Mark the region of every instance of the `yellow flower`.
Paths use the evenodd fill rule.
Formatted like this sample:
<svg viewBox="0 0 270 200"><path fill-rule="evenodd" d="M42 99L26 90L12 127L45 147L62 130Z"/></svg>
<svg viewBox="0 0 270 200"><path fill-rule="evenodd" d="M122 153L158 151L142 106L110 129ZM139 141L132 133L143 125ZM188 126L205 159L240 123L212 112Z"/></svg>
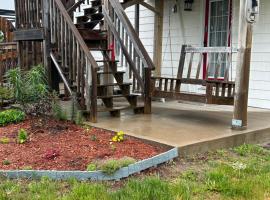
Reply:
<svg viewBox="0 0 270 200"><path fill-rule="evenodd" d="M117 138L118 139L115 135L112 139L113 142L117 142Z"/></svg>

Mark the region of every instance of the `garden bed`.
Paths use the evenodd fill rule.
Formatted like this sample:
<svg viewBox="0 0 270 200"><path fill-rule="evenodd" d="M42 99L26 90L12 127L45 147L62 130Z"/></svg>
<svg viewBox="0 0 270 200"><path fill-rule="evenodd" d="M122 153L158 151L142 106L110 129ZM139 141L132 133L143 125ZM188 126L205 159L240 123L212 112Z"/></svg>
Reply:
<svg viewBox="0 0 270 200"><path fill-rule="evenodd" d="M85 171L88 164L99 160L118 159L125 157L131 157L138 161L153 157L168 150L168 148L157 145L153 145L132 137L126 136L123 142L113 142L111 141L115 133L110 131L95 128L78 126L70 122L60 121L44 117L28 117L25 121L17 124L12 124L4 127L0 127L0 139L8 139L8 141L0 143L0 156L1 160L0 165L0 170L48 170L71 171ZM22 129L26 130L28 137L27 141L23 144L19 144L17 140L18 131Z"/></svg>

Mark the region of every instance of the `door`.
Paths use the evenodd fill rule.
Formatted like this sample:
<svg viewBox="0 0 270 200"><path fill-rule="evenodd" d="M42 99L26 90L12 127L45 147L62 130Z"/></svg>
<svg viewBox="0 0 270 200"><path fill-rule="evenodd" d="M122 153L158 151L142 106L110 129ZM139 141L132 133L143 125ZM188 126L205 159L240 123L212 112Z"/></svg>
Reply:
<svg viewBox="0 0 270 200"><path fill-rule="evenodd" d="M232 5L231 4L231 0L206 0L206 7L205 28L206 30L204 39L205 37L204 45L210 47L226 47L230 46L231 12ZM225 71L227 63L227 56L229 56L225 54L211 53L213 54L205 55L204 60L205 58L204 65L204 79L210 79L214 78L223 79L225 74Z"/></svg>

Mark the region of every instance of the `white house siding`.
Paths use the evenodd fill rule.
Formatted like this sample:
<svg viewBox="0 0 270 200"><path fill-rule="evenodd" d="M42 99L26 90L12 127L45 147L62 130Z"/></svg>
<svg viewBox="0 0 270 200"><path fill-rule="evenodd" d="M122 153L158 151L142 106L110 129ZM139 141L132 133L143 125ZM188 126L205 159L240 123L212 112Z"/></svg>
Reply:
<svg viewBox="0 0 270 200"><path fill-rule="evenodd" d="M175 0L166 0L165 3L164 13L163 44L163 59L161 73L162 71L162 76L175 77L177 72L178 65L182 44L190 44L196 46L203 46L204 29L205 1L203 0L194 1L192 13L183 11L183 1L178 1L178 12L173 14L172 10ZM254 33L254 39L252 53L252 57L250 81L250 87L249 106L265 108L270 109L270 27L270 0L261 0L261 7L259 21L255 26ZM145 45L151 57L153 56L154 13L141 6L140 31L140 37ZM233 47L237 47L238 36L239 6L239 0L233 0L233 11L232 34L232 41ZM200 92L204 88L185 85L183 89L190 92ZM126 10L131 20L134 20L134 6ZM236 60L236 54L233 57L233 78L235 78ZM149 1L152 5L153 1L149 0ZM196 67L196 57L194 65Z"/></svg>

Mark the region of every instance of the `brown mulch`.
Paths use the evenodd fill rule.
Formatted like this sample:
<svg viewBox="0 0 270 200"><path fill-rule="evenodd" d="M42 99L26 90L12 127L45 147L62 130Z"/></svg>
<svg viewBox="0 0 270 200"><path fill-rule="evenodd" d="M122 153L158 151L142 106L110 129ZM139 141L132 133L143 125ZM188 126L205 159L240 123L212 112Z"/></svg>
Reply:
<svg viewBox="0 0 270 200"><path fill-rule="evenodd" d="M126 136L123 142L112 144L111 139L115 133L108 131L95 128L84 128L68 122L59 121L47 118L30 117L21 123L9 125L5 127L0 127L0 138L9 138L10 142L7 144L0 144L0 169L5 170L24 169L29 168L37 170L85 170L88 164L97 160L104 160L112 158L118 159L126 156L141 160L154 156L165 151L165 148L150 145L145 143L141 140ZM28 141L23 144L17 144L17 138L18 130L25 129L29 136ZM8 165L5 161L9 161Z"/></svg>

